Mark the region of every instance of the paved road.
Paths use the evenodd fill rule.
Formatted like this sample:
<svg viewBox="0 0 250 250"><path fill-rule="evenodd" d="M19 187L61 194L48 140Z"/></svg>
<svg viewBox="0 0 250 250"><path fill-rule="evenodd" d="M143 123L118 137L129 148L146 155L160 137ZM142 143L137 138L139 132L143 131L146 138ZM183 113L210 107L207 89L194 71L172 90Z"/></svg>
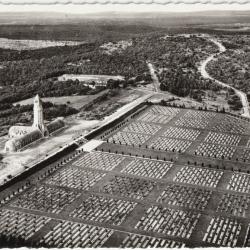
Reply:
<svg viewBox="0 0 250 250"><path fill-rule="evenodd" d="M209 38L210 41L217 45L219 49L219 53L216 53L209 56L206 60L202 62L202 64L199 69L200 72L203 77L209 79L213 80L218 84L224 87L233 89L235 92L239 97L242 103L243 108L243 112L242 116L250 118L250 111L249 105L246 94L243 92L233 87L214 78L210 75L208 73L206 70L206 67L209 62L213 60L214 60L215 56L220 54L226 51L226 49L221 43L216 40L212 38Z"/></svg>

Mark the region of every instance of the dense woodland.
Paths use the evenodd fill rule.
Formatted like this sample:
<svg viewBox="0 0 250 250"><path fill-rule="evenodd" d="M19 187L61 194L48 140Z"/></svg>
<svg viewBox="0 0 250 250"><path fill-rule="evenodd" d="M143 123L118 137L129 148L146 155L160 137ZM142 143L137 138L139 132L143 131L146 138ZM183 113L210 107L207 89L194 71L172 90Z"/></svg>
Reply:
<svg viewBox="0 0 250 250"><path fill-rule="evenodd" d="M185 96L190 95L192 90L212 89L216 91L220 88L209 81L203 80L197 70L197 64L209 53L216 51L216 47L203 39L194 36L188 37L175 36L164 38L162 33L156 33L149 35L142 35L138 37L132 37L132 46L127 47L122 53L117 53L107 54L103 52L98 42L92 45L88 44L78 46L66 47L62 54L58 52L63 48L54 48L43 49L36 51L24 51L22 57L26 59L31 52L30 59L17 60L12 58L12 60L6 60L11 56L5 50L5 58L0 71L1 86L3 87L0 91L1 92L0 103L13 102L34 96L35 92L43 96L59 96L77 94L94 94L92 91L80 83L75 81L61 83L56 80L58 76L66 73L71 74L92 74L121 75L125 77L125 81L124 85L133 84L139 80L149 82L150 80L147 62L151 60L157 68L162 90L167 90L180 96ZM41 58L43 52L46 56Z"/></svg>
<svg viewBox="0 0 250 250"><path fill-rule="evenodd" d="M33 118L32 119L33 111L33 105L19 105L13 106L13 104L10 108L3 110L0 111L0 126L9 125L13 125L18 122L21 123L31 123ZM50 120L53 118L60 116L65 116L73 114L78 112L77 110L64 104L58 105L59 104L55 105L53 103L49 102L45 102L43 103L44 113L44 118L48 120Z"/></svg>
<svg viewBox="0 0 250 250"><path fill-rule="evenodd" d="M123 26L119 24L113 27L109 25L99 26L93 32L92 36L88 34L84 44L73 46L54 47L32 50L17 51L13 50L0 49L0 126L8 126L18 123L24 123L31 122L28 115L30 107L14 107L12 103L32 97L37 93L42 97L50 97L78 95L90 95L98 93L105 88L100 87L93 89L78 80L59 81L58 77L64 74L87 74L120 75L124 77L124 81L109 81L106 87L112 89L121 87L125 88L129 85L147 84L152 82L147 63L151 62L155 66L156 72L161 84L160 88L182 97L189 96L200 101L204 90L220 91L220 87L211 81L202 79L198 69L199 63L210 54L217 52L218 47L202 38L193 35L189 36L175 35L165 36L167 31L160 29L153 29L149 26L143 26L139 27L131 25ZM79 111L68 107L66 103L65 105L45 106L45 116L49 119L59 116L64 116L73 114ZM108 54L100 46L107 41L115 43L121 39L132 41L131 45ZM39 39L46 31L45 27L39 26L26 26L21 27L28 40L30 32ZM72 38L79 34L74 40L82 41L83 31L86 27L81 30L81 26L77 25L71 29L66 27L68 33L64 34L64 39L68 36ZM1 26L0 35L8 30L9 26ZM9 38L15 38L15 28L10 31ZM60 33L63 27L55 26L55 34ZM105 35L97 35L99 30L104 30ZM239 102L232 95L230 102ZM233 46L232 44L225 40L226 46ZM53 37L53 31L49 36Z"/></svg>
<svg viewBox="0 0 250 250"><path fill-rule="evenodd" d="M142 81L149 83L151 79L145 61L140 61L137 56L132 50L128 52L117 55L106 55L100 48L100 44L98 41L94 43L87 43L83 45L46 48L37 50L24 51L2 50L0 52L0 121L2 132L6 133L8 126L18 123L27 123L31 122L32 116L32 107L21 107L13 106L14 102L33 97L37 93L42 97L80 95L90 95L95 94L103 90L103 87L98 87L94 89L84 85L83 82L69 80L63 82L57 80L57 77L63 74L96 74L121 75L125 77L125 81L119 82L110 80L107 84L107 88L115 88L119 86L126 87L128 83L133 85L138 81ZM66 105L45 105L45 118L49 120L55 117L62 116L66 116L80 112Z"/></svg>
<svg viewBox="0 0 250 250"><path fill-rule="evenodd" d="M248 96L250 102L250 35L239 36L233 35L235 36L226 35L228 36L222 36L221 39L224 45L227 49L226 51L218 56L216 61L211 62L208 66L209 73L217 79L245 92Z"/></svg>
<svg viewBox="0 0 250 250"><path fill-rule="evenodd" d="M158 77L161 83L160 88L164 90L168 91L176 95L183 97L189 96L197 100L201 100L202 90L208 90L219 91L221 88L210 80L203 79L198 71L198 67L200 62L210 54L217 51L217 47L213 44L202 38L194 36L187 37L181 36L169 36L159 40L163 47L162 51L166 51L162 55L153 59L158 70L157 71Z"/></svg>
<svg viewBox="0 0 250 250"><path fill-rule="evenodd" d="M3 88L0 91L1 95L0 99L0 103L14 102L34 96L35 93L39 93L42 96L59 96L77 94L91 94L95 93L83 85L73 81L64 83L56 81L56 77L65 73L72 74L96 74L121 75L125 77L126 81L131 80L128 82L133 83L130 78L137 77L145 77L145 80L148 81L147 66L145 61L141 61L137 54L133 50L127 51L122 54L116 55L108 55L102 52L97 44L95 44L94 49L89 53L89 45L79 47L78 45L73 49L68 50L62 55L58 53L57 48L55 48L54 55L48 58L46 51L48 49L42 49L39 54L43 53L47 56L39 59L30 58L32 59L4 61L1 66L0 75L1 80L0 84ZM53 48L49 48L50 52Z"/></svg>

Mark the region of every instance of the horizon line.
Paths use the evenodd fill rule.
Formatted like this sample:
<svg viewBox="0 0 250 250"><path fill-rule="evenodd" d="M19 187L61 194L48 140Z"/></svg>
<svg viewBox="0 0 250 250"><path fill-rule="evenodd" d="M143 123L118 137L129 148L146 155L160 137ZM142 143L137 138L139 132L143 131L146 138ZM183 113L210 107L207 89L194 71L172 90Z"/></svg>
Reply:
<svg viewBox="0 0 250 250"><path fill-rule="evenodd" d="M209 4L199 3L193 4L189 3L183 4L142 4L144 3L136 4L104 4L52 4L48 5L44 4L41 5L37 4L32 4L16 5L12 4L6 5L0 3L0 13L38 13L36 12L45 13L76 14L95 14L109 12L137 14L138 13L152 13L156 12L161 13L186 13L209 12L221 12L219 11L228 12L243 12L250 11L250 4Z"/></svg>

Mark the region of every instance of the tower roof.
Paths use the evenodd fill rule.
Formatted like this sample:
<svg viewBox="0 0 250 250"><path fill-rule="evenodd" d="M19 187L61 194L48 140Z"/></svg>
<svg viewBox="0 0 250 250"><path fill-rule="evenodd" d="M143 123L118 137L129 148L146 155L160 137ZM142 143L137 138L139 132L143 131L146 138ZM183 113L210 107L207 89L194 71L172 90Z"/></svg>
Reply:
<svg viewBox="0 0 250 250"><path fill-rule="evenodd" d="M35 97L35 100L40 100L39 94L38 93Z"/></svg>
<svg viewBox="0 0 250 250"><path fill-rule="evenodd" d="M34 99L34 103L36 103L41 104L42 102L38 94L37 94Z"/></svg>

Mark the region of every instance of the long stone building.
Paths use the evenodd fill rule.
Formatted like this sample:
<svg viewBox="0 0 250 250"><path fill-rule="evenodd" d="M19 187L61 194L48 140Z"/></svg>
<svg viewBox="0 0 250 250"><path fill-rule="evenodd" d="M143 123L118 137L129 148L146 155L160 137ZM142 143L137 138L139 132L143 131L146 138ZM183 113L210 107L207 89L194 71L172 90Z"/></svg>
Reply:
<svg viewBox="0 0 250 250"><path fill-rule="evenodd" d="M14 126L9 129L9 140L6 142L5 147L5 152L14 152L18 151L27 145L35 141L48 136L55 131L61 128L65 125L63 121L61 119L57 119L46 125L44 121L43 112L42 102L38 94L35 98L34 101L34 105L33 109L34 117L33 125L31 126Z"/></svg>

